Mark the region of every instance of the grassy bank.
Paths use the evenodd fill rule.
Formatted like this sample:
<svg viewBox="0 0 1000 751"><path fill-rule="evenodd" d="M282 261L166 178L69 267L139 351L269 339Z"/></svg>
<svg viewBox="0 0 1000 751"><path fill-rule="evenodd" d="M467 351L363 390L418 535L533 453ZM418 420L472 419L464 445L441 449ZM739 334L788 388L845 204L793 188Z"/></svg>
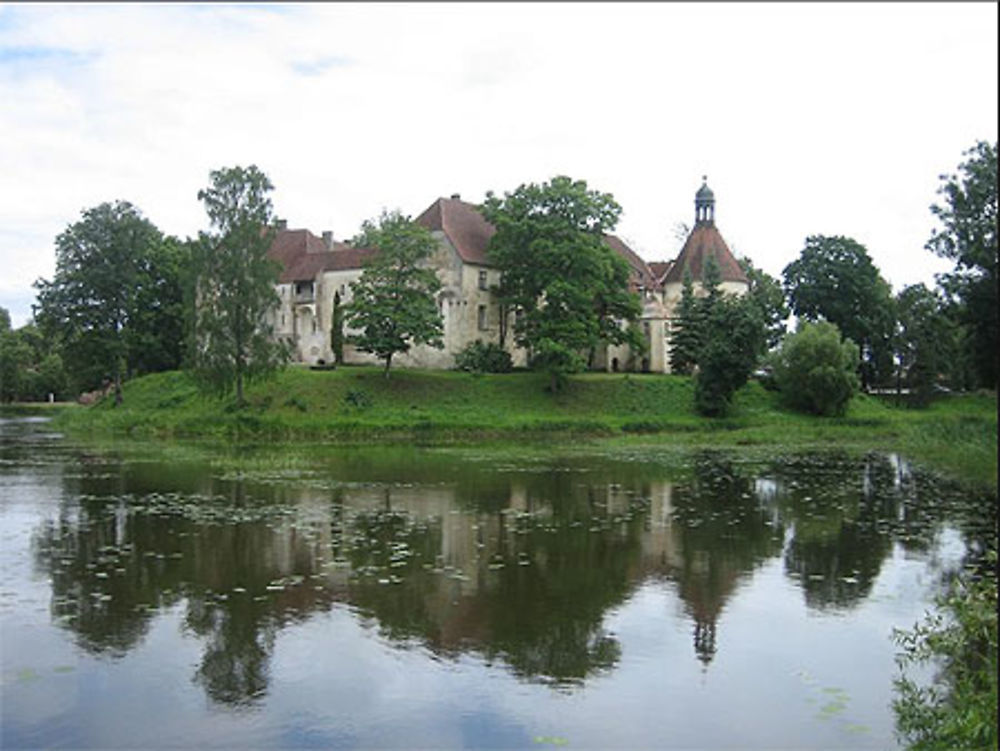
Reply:
<svg viewBox="0 0 1000 751"><path fill-rule="evenodd" d="M676 376L590 373L572 377L565 391L555 396L545 391L547 376L531 373L475 376L458 372L398 370L386 381L378 368L349 368L327 371L289 368L271 381L252 384L247 392L248 407L237 410L232 400L202 396L186 373L172 372L152 375L126 383L123 406L115 408L110 399L92 407L56 411L56 424L65 431L134 436L256 440L302 440L352 442L392 440L455 441L481 439L600 437L624 442L743 445L814 446L833 445L901 451L980 482L996 485L997 457L996 395L969 395L944 398L925 410L900 409L866 396L855 398L844 418L816 418L781 409L774 395L752 382L739 393L731 417L712 421L694 413L691 379Z"/></svg>

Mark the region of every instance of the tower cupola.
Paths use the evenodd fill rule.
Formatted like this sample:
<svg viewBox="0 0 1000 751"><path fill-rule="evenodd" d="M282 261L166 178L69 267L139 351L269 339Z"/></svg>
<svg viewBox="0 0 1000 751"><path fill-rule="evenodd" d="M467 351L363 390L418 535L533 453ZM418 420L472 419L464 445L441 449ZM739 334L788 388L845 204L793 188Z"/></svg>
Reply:
<svg viewBox="0 0 1000 751"><path fill-rule="evenodd" d="M714 193L707 185L707 176L703 176L703 183L697 192L695 197L696 215L695 225L706 224L714 224L714 208L715 204Z"/></svg>

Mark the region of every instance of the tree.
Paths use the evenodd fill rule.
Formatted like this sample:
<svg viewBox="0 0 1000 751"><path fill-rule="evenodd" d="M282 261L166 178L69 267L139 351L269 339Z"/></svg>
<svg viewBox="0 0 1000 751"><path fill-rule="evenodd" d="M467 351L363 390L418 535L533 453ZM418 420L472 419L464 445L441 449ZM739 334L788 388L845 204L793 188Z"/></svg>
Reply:
<svg viewBox="0 0 1000 751"><path fill-rule="evenodd" d="M794 409L826 416L840 415L845 412L848 402L858 389L857 369L859 357L857 345L847 339L842 341L840 332L834 323L823 321L818 323L800 322L797 332L785 336L779 349L772 358L775 380L784 402Z"/></svg>
<svg viewBox="0 0 1000 751"><path fill-rule="evenodd" d="M800 319L812 322L823 320L835 324L843 334L861 347L861 376L863 385L866 389L880 379L886 379L891 372L891 338L894 321L891 288L878 271L864 246L846 236L809 236L799 258L788 265L783 272L783 285L792 310Z"/></svg>
<svg viewBox="0 0 1000 751"><path fill-rule="evenodd" d="M946 292L960 301L962 308L961 322L970 330L969 342L980 382L993 388L997 387L998 369L998 284L997 203L997 145L981 141L963 154L968 158L959 167L960 175L942 175L938 193L944 197L943 204L931 206L931 211L943 225L935 230L925 247L940 256L955 261L953 273L941 275L939 281Z"/></svg>
<svg viewBox="0 0 1000 751"><path fill-rule="evenodd" d="M923 284L906 286L896 297L898 324L895 349L899 364L901 381L904 373L906 385L911 389L914 402L919 405L927 405L940 376L948 371L954 355L954 333L952 325L943 309L945 302Z"/></svg>
<svg viewBox="0 0 1000 751"><path fill-rule="evenodd" d="M628 343L636 348L642 345L632 325L641 313L639 298L628 290L629 267L605 242L605 233L612 231L622 210L611 195L587 189L586 182L559 176L544 184L524 184L500 198L489 192L482 208L483 215L496 229L489 248L490 257L502 273L498 296L502 307L515 313L513 337L518 345L529 350L533 367L550 372L550 389L557 390L567 374L584 368L588 354L600 345Z"/></svg>
<svg viewBox="0 0 1000 751"><path fill-rule="evenodd" d="M756 268L749 258L743 257L737 261L749 280L748 295L759 311L766 330L766 344L769 349L776 347L786 332L786 321L790 314L783 290L779 281L762 270Z"/></svg>
<svg viewBox="0 0 1000 751"><path fill-rule="evenodd" d="M433 297L442 286L434 270L421 267L437 247L436 241L427 229L397 211L383 212L377 221L365 221L360 234L351 243L357 247L376 247L379 252L365 267L360 278L351 285L353 299L345 308L345 323L361 332L348 338L359 350L371 353L385 362L384 374L387 379L394 354L408 352L412 346L423 344L442 349L443 322Z"/></svg>
<svg viewBox="0 0 1000 751"><path fill-rule="evenodd" d="M343 352L344 338L343 323L344 313L339 291L334 291L331 319L331 348L333 355L335 365L343 365Z"/></svg>
<svg viewBox="0 0 1000 751"><path fill-rule="evenodd" d="M706 335L697 359L698 371L695 381L695 406L702 415L717 417L725 416L731 408L733 394L747 382L765 348L766 332L762 316L755 302L747 297L719 296L706 312Z"/></svg>
<svg viewBox="0 0 1000 751"><path fill-rule="evenodd" d="M235 388L237 405L244 405L244 382L272 374L287 361L287 349L273 337L268 318L280 302L275 288L280 266L266 256L275 233L271 225L272 205L268 193L274 188L267 176L254 165L224 168L210 172L211 186L198 192L215 233L201 233L195 250L196 291L194 370L196 376L206 388L223 394Z"/></svg>
<svg viewBox="0 0 1000 751"><path fill-rule="evenodd" d="M116 406L122 402L121 384L128 367L130 337L140 328L137 322L142 316L152 316L154 329L158 319L145 308L157 282L157 271L152 257L163 240L159 230L128 202L116 201L85 210L81 220L72 224L56 238L56 272L52 281L40 279L34 283L39 292L37 319L44 332L62 342L83 387L92 387L109 375L114 384Z"/></svg>
<svg viewBox="0 0 1000 751"><path fill-rule="evenodd" d="M703 341L704 321L702 315L704 311L694 293L692 277L686 268L683 275L682 291L674 333L671 339L670 362L671 372L683 375L689 375L693 372Z"/></svg>

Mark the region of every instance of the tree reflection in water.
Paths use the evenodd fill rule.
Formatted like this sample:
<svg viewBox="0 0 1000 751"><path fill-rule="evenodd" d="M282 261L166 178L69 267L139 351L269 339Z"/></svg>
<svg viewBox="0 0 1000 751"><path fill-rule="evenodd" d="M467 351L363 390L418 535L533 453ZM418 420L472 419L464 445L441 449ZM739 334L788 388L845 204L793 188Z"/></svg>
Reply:
<svg viewBox="0 0 1000 751"><path fill-rule="evenodd" d="M312 482L204 475L184 478L182 492L162 483L162 467L152 466L159 490L134 466L105 464L99 474L77 476L57 519L37 529L35 547L37 566L52 578L52 615L91 653L116 658L139 645L157 613L184 603L184 628L203 642L203 656L193 678L215 703L251 707L268 693L270 659L282 628L343 603L393 642L417 641L444 658L471 652L528 680L573 687L618 664L623 647L604 627L605 616L651 577L673 584L693 624L695 656L707 666L719 648L719 617L730 597L762 564L783 554L786 572L798 581L810 608L852 607L866 598L893 543L916 548L930 544L943 486L910 472L891 457L802 454L751 464L728 451L694 453L684 470L597 457L584 464L554 460L529 472L500 471L482 464L455 469L420 467L420 483L407 483L395 464L388 482L375 464L366 483L355 474Z"/></svg>

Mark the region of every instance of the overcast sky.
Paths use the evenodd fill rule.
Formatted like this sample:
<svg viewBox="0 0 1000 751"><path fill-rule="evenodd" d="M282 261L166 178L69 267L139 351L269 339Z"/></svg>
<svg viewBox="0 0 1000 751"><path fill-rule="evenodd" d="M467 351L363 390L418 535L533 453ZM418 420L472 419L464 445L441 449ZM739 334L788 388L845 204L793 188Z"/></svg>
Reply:
<svg viewBox="0 0 1000 751"><path fill-rule="evenodd" d="M716 223L734 251L775 276L798 255L808 234L847 235L862 243L896 290L951 267L922 248L935 224L928 207L938 199L939 174L953 171L976 140L997 141L997 3L702 4L648 3L144 5L116 4L0 4L0 301L18 327L30 318L34 279L55 273L54 238L87 208L118 199L131 201L164 232L186 238L208 227L197 193L213 168L255 163L273 180L275 212L294 226L347 238L384 207L416 216L438 197L456 193L473 202L563 173L613 195L624 209L617 231L647 261L673 259L680 248L676 225L694 222L694 196L704 174L716 195Z"/></svg>

